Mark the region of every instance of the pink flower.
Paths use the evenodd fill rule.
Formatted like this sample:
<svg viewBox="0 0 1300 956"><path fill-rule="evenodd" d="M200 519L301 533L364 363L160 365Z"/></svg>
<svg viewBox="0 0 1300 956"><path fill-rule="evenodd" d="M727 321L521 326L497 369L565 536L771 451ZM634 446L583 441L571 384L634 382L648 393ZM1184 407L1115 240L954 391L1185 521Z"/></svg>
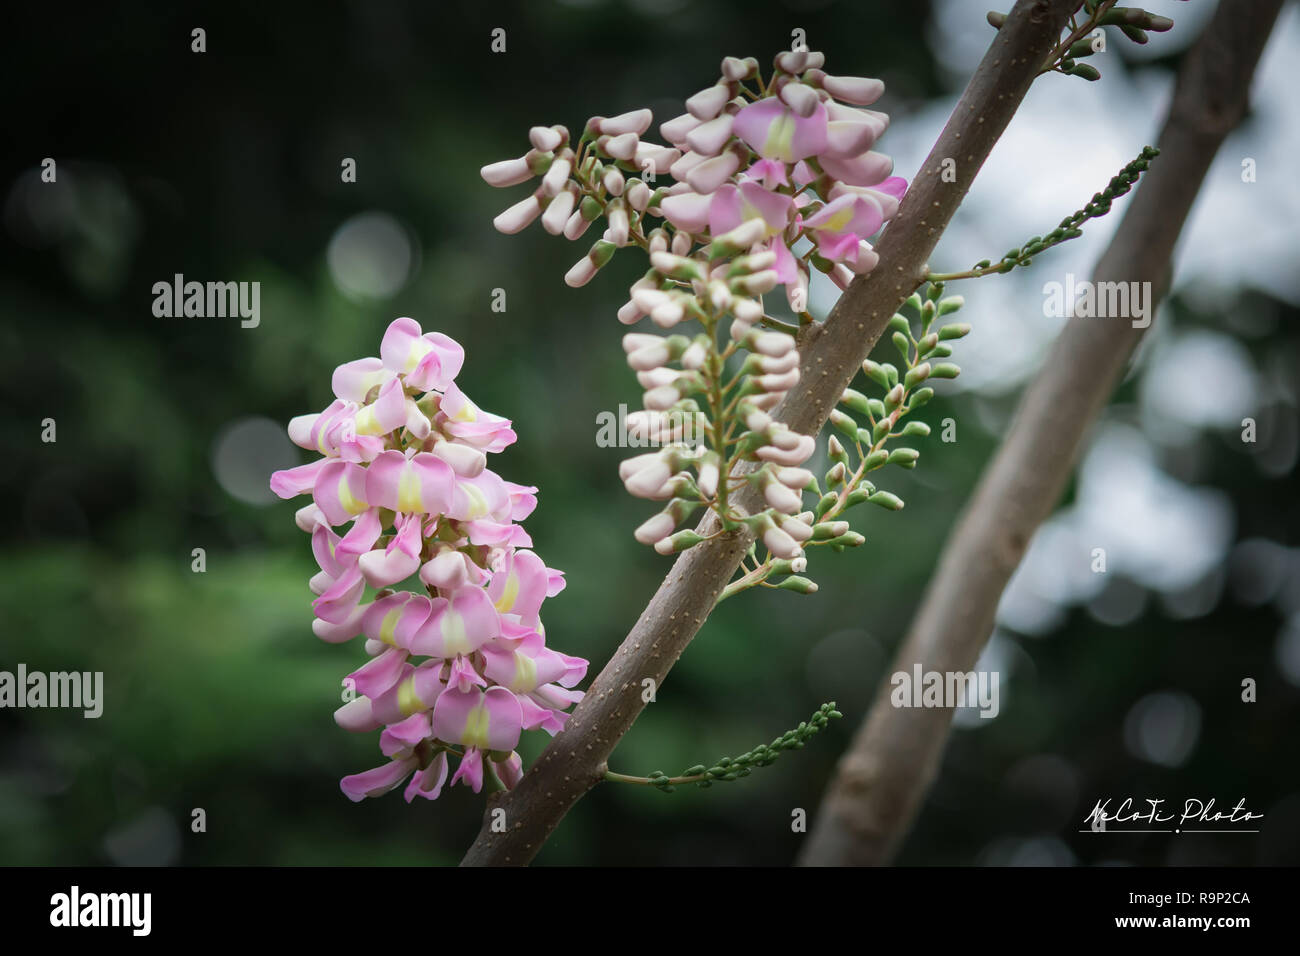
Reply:
<svg viewBox="0 0 1300 956"><path fill-rule="evenodd" d="M828 118L825 106L819 103L809 116L801 116L776 97L767 97L752 104L737 112L733 126L733 132L763 158L792 163L824 152L828 144Z"/></svg>
<svg viewBox="0 0 1300 956"><path fill-rule="evenodd" d="M388 326L379 357L340 365L332 379L336 399L323 413L296 417L288 428L293 441L324 456L315 462L273 474L270 487L283 498L310 493L313 503L298 513L298 525L309 532L320 572L311 579L315 634L327 642L343 642L364 634L368 660L350 673L345 685L358 695L336 711L338 725L356 733L381 729L380 749L390 762L340 781L344 793L353 801L387 793L411 776L404 798L436 799L448 781L451 756L460 760L451 780L480 791L486 778L514 787L522 775L522 763L513 750L523 730L540 728L555 733L582 692L570 690L585 674L587 662L547 649L541 631L540 605L563 588L563 577L530 551L532 539L518 523L537 507L536 488L507 482L485 466L487 454L500 451L516 439L508 420L477 408L454 382L465 357L460 345L441 333L423 333L412 319L400 319ZM417 574L425 593L387 590ZM367 587L381 589L367 601Z"/></svg>
<svg viewBox="0 0 1300 956"><path fill-rule="evenodd" d="M408 318L394 320L385 333L381 346L381 359L385 368L402 375L407 385L419 389L445 391L449 388L463 365L464 351L460 345L444 334L435 332L421 335L420 325Z"/></svg>
<svg viewBox="0 0 1300 956"><path fill-rule="evenodd" d="M709 212L709 227L712 235L722 235L750 219L763 219L768 236L786 229L794 204L790 196L770 191L755 181L746 180L738 185L725 185L714 193Z"/></svg>

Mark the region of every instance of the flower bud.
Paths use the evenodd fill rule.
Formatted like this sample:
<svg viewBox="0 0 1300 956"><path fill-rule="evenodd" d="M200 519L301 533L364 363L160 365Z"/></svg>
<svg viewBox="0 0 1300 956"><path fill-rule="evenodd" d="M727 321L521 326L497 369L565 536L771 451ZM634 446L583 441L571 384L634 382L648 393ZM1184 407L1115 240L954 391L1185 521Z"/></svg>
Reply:
<svg viewBox="0 0 1300 956"><path fill-rule="evenodd" d="M558 194L568 181L572 166L569 158L557 158L553 163L543 178L542 183L542 192L548 196L554 196Z"/></svg>
<svg viewBox="0 0 1300 956"><path fill-rule="evenodd" d="M720 458L717 452L710 450L702 457L698 466L698 486L701 493L705 498L712 498L716 495L720 474Z"/></svg>
<svg viewBox="0 0 1300 956"><path fill-rule="evenodd" d="M563 233L566 239L573 241L581 237L591 225L592 220L588 219L579 211L571 214L565 225Z"/></svg>
<svg viewBox="0 0 1300 956"><path fill-rule="evenodd" d="M734 115L723 113L715 118L699 125L687 134L686 141L691 150L703 156L712 157L717 156L731 139L734 120Z"/></svg>
<svg viewBox="0 0 1300 956"><path fill-rule="evenodd" d="M634 533L634 537L640 544L653 545L672 534L677 523L672 516L664 511L653 516L638 527Z"/></svg>
<svg viewBox="0 0 1300 956"><path fill-rule="evenodd" d="M699 534L692 530L684 530L665 538L661 539L654 544L655 551L662 555L673 554L687 549L704 540Z"/></svg>
<svg viewBox="0 0 1300 956"><path fill-rule="evenodd" d="M640 137L635 133L629 132L611 137L602 136L596 141L597 148L616 160L630 161L635 158Z"/></svg>
<svg viewBox="0 0 1300 956"><path fill-rule="evenodd" d="M551 200L542 216L541 220L544 230L553 235L559 235L564 232L569 218L572 214L577 201L576 192L567 189L562 191Z"/></svg>
<svg viewBox="0 0 1300 956"><path fill-rule="evenodd" d="M523 183L535 175L526 156L514 159L505 160L486 165L481 168L480 173L485 182L495 187L507 187Z"/></svg>
<svg viewBox="0 0 1300 956"><path fill-rule="evenodd" d="M700 121L707 121L716 117L731 98L731 92L728 86L716 85L697 93L686 100L685 104L689 114Z"/></svg>
<svg viewBox="0 0 1300 956"><path fill-rule="evenodd" d="M601 119L597 125L597 131L601 134L615 136L631 133L640 136L648 129L653 120L652 111L644 108L623 113L613 117Z"/></svg>
<svg viewBox="0 0 1300 956"><path fill-rule="evenodd" d="M820 104L820 99L815 90L801 83L791 82L783 86L780 92L780 99L795 112L798 116L806 118L812 116Z"/></svg>
<svg viewBox="0 0 1300 956"><path fill-rule="evenodd" d="M689 113L687 113L665 122L660 125L661 135L669 142L678 146L685 144L687 135L694 129L701 124L701 121Z"/></svg>
<svg viewBox="0 0 1300 956"><path fill-rule="evenodd" d="M770 527L762 533L763 543L770 553L779 558L788 559L795 559L803 555L803 551L795 540L787 533L772 523Z"/></svg>
<svg viewBox="0 0 1300 956"><path fill-rule="evenodd" d="M856 105L871 105L884 93L884 85L880 80L856 77L842 77L826 75L822 79L822 87L836 99Z"/></svg>
<svg viewBox="0 0 1300 956"><path fill-rule="evenodd" d="M504 234L515 234L525 228L541 214L541 206L538 197L530 196L506 209L493 220L493 224L496 229Z"/></svg>
<svg viewBox="0 0 1300 956"><path fill-rule="evenodd" d="M534 126L529 131L529 139L533 146L541 152L550 152L555 150L564 142L564 138L555 127Z"/></svg>

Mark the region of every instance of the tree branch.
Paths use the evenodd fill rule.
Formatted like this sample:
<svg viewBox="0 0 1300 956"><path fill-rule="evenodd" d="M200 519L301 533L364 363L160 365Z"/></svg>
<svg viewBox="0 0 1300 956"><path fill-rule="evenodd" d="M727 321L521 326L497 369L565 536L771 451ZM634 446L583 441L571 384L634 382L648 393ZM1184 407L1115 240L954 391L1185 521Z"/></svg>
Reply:
<svg viewBox="0 0 1300 956"><path fill-rule="evenodd" d="M1145 330L1121 319L1073 317L1059 337L1040 374L1024 393L1010 431L987 469L945 551L891 672L911 671L918 662L924 671L970 672L990 634L1000 596L1034 532L1059 500L1085 433L1101 411ZM1185 58L1159 144L1161 151L1133 197L1111 243L1095 269L1094 281L1150 282L1153 292L1148 318L1169 284L1174 246L1219 145L1245 114L1253 71L1281 5L1281 0L1224 0L1200 39ZM874 865L890 861L936 774L951 722L950 708L893 708L887 681L838 767L799 862L806 865Z"/></svg>
<svg viewBox="0 0 1300 956"><path fill-rule="evenodd" d="M1078 0L1018 0L966 89L956 109L880 241L878 268L850 284L825 323L806 326L800 337L802 380L776 411L776 418L808 435L818 431L890 319L927 273L927 258L990 151L1015 112ZM524 865L530 861L572 805L603 777L608 756L644 707L641 681L650 677L658 688L712 609L717 598L735 572L752 538L738 531L689 548L679 558L623 643L594 681L568 721L516 788L489 801L482 830L461 865ZM747 488L736 501L751 513L762 507L756 494ZM944 158L956 161L956 182L943 183L940 175ZM708 518L700 534L716 530Z"/></svg>

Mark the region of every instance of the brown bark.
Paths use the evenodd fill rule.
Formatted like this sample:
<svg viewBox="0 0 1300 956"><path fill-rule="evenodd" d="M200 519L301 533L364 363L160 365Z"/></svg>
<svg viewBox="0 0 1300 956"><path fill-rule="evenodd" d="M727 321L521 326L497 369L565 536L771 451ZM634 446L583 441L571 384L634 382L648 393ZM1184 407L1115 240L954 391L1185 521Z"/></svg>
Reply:
<svg viewBox="0 0 1300 956"><path fill-rule="evenodd" d="M891 672L911 672L917 662L924 671L971 671L990 634L998 602L1033 533L1058 502L1085 434L1099 414L1145 331L1122 319L1073 317L1066 325L1038 376L1026 390L1008 434L984 474L944 552ZM1094 280L1152 283L1151 311L1168 286L1174 245L1220 144L1245 114L1253 72L1281 5L1281 0L1223 0L1205 32L1188 54L1179 73L1170 112L1158 142L1161 152L1136 190L1112 242L1096 267ZM936 773L951 722L952 709L894 708L886 682L838 767L799 860L803 865L869 865L887 863L896 851Z"/></svg>
<svg viewBox="0 0 1300 956"><path fill-rule="evenodd" d="M889 320L926 274L928 256L996 141L1015 112L1078 0L1018 0L966 89L954 113L881 240L879 265L873 272L854 281L823 324L809 327L801 337L802 379L775 414L790 427L809 434L818 431ZM562 732L556 736L516 788L490 801L480 833L461 865L527 865L573 804L602 779L609 754L643 709L642 680L650 677L658 688L711 611L720 592L733 576L751 540L738 532L695 546L681 555L623 643L591 685ZM944 158L956 159L956 182L944 183L939 176ZM493 832L496 809L504 810L504 832ZM740 506L755 510L758 500L740 496Z"/></svg>

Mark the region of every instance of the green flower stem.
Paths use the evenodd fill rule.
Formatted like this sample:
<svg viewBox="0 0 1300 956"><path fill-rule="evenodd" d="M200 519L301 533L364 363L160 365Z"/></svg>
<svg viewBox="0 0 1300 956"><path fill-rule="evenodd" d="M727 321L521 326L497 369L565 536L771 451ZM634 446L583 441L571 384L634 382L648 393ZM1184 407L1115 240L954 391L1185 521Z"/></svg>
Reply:
<svg viewBox="0 0 1300 956"><path fill-rule="evenodd" d="M606 770L604 777L604 781L611 782L626 783L647 786L660 786L659 778L653 779L648 777L629 775ZM704 774L695 774L695 775L666 778L669 785L679 785L699 782L709 778Z"/></svg>
<svg viewBox="0 0 1300 956"><path fill-rule="evenodd" d="M806 741L825 728L831 720L840 718L842 714L836 710L834 701L822 705L809 719L766 744L761 744L739 757L722 757L711 767L699 765L689 768L680 775L671 777L657 771L648 776L638 776L618 773L605 769L603 779L607 781L653 787L671 793L678 785L693 784L705 788L720 782L729 782L749 775L753 769L770 765L786 750L801 749Z"/></svg>
<svg viewBox="0 0 1300 956"><path fill-rule="evenodd" d="M1045 237L1036 237L1018 248L1011 250L997 263L986 259L970 269L960 272L927 274L927 281L934 283L1006 273L1018 266L1029 266L1034 257L1050 248L1081 235L1081 226L1090 219L1098 218L1109 212L1113 199L1128 192L1149 166L1149 161L1159 154L1159 149L1147 146L1108 183L1106 187L1084 206L1062 221L1056 229Z"/></svg>

